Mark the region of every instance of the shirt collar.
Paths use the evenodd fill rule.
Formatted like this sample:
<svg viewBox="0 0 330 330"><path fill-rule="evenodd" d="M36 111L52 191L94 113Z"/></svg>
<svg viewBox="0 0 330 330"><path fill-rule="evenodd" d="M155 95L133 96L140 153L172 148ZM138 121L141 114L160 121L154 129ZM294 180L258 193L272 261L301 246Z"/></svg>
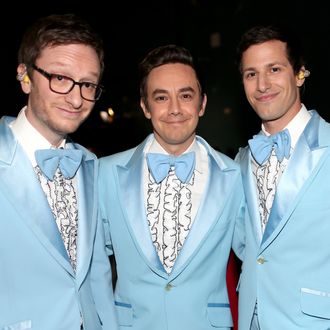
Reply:
<svg viewBox="0 0 330 330"><path fill-rule="evenodd" d="M289 123L285 128L289 131L291 139L291 147L294 148L301 134L302 133L311 117L311 115L306 108L304 104L302 104L302 106L298 113L296 115ZM270 135L265 129L263 123L262 125L262 131L263 131L265 135L269 136Z"/></svg>
<svg viewBox="0 0 330 330"><path fill-rule="evenodd" d="M28 120L25 113L26 109L26 105L20 112L15 120L11 124L10 126L12 130L14 135L18 141L25 151L32 164L35 165L36 163L34 154L36 150L43 149L48 149L53 147L31 124ZM64 139L59 147L65 147L65 141Z"/></svg>

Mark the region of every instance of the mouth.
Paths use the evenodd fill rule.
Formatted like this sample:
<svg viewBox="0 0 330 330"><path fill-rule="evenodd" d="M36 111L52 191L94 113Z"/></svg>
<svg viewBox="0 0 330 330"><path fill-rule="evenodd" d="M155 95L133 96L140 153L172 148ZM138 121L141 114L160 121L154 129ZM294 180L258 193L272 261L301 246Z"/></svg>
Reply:
<svg viewBox="0 0 330 330"><path fill-rule="evenodd" d="M181 119L175 119L165 120L165 123L173 125L178 124L178 125L183 123L187 121L189 119L185 119L179 118Z"/></svg>
<svg viewBox="0 0 330 330"><path fill-rule="evenodd" d="M60 111L60 112L66 116L72 117L76 117L80 116L80 115L82 111L80 110L75 110L59 107L56 108Z"/></svg>
<svg viewBox="0 0 330 330"><path fill-rule="evenodd" d="M271 94L263 94L257 97L254 98L259 102L264 103L266 103L271 101L278 95L274 93L273 93Z"/></svg>

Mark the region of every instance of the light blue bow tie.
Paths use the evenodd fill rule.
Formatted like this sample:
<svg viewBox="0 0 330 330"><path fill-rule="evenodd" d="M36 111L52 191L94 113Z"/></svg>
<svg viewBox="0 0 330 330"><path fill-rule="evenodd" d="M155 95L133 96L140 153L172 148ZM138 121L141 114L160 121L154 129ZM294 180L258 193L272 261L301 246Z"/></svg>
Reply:
<svg viewBox="0 0 330 330"><path fill-rule="evenodd" d="M57 168L59 168L62 174L66 179L70 179L74 176L78 169L81 163L82 157L82 151L75 149L43 149L35 151L35 156L37 163L41 170L48 179L52 181Z"/></svg>
<svg viewBox="0 0 330 330"><path fill-rule="evenodd" d="M177 157L159 153L148 153L146 157L147 157L147 161L148 167L153 177L158 184L167 176L171 166L175 166L175 173L178 178L184 183L189 182L192 176L195 166L195 152L190 152Z"/></svg>
<svg viewBox="0 0 330 330"><path fill-rule="evenodd" d="M271 154L273 146L278 160L281 162L284 158L289 158L290 154L291 142L289 131L286 129L273 135L267 136L262 134L256 135L248 141L251 151L252 155L259 165L262 165L266 161L267 161Z"/></svg>

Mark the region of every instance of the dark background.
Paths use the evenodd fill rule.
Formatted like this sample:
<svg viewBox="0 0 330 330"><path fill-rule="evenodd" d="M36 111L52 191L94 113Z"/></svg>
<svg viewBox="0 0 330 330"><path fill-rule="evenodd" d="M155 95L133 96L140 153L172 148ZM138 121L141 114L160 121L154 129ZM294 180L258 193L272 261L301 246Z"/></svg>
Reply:
<svg viewBox="0 0 330 330"><path fill-rule="evenodd" d="M232 156L237 152L239 146L244 146L249 138L259 130L260 126L258 119L245 100L239 75L235 63L235 49L240 36L250 26L261 23L286 23L292 26L300 35L305 47L307 66L312 75L306 80L302 98L308 109L316 109L325 119L330 120L327 101L330 51L330 26L328 10L318 1L299 1L281 0L268 2L257 0L216 0L110 1L106 3L97 1L86 3L74 1L43 2L43 7L30 1L23 4L17 4L17 9L3 13L11 23L5 23L2 19L0 26L2 33L1 62L1 80L2 102L0 115L16 115L25 104L26 100L16 79L17 53L21 37L27 26L40 16L56 13L75 13L87 19L102 36L106 47L106 69L102 83L106 88L106 92L96 104L91 116L73 136L78 142L92 149L100 156L113 153L136 145L150 132L149 124L139 107L137 68L139 62L149 50L162 44L174 43L187 47L200 62L206 83L208 102L206 114L201 120L198 131L213 147ZM116 114L113 123L107 125L100 120L99 111L113 107Z"/></svg>

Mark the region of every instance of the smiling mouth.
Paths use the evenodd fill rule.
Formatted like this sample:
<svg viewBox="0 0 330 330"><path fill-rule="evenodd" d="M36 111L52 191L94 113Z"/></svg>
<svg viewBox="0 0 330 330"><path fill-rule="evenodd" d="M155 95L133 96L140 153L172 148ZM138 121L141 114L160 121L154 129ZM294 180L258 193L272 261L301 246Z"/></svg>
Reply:
<svg viewBox="0 0 330 330"><path fill-rule="evenodd" d="M263 96L256 98L257 101L262 103L266 103L271 101L273 100L275 96L273 95L266 95L268 96L263 95Z"/></svg>
<svg viewBox="0 0 330 330"><path fill-rule="evenodd" d="M255 98L259 102L268 102L273 100L278 94L276 93L271 93L266 94L262 94Z"/></svg>
<svg viewBox="0 0 330 330"><path fill-rule="evenodd" d="M70 116L78 116L81 112L81 110L75 110L63 108L58 108L61 112L66 114Z"/></svg>
<svg viewBox="0 0 330 330"><path fill-rule="evenodd" d="M168 124L181 124L187 121L187 119L182 119L182 118L179 120L166 120L165 122Z"/></svg>

